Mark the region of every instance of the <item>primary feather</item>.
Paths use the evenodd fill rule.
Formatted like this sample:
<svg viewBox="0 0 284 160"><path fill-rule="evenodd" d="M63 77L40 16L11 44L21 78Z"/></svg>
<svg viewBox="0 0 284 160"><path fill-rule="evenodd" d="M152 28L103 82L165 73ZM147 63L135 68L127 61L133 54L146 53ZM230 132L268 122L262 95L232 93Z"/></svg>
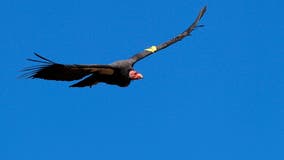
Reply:
<svg viewBox="0 0 284 160"><path fill-rule="evenodd" d="M78 80L86 77L86 78L70 86L71 87L80 87L91 86L96 84L100 82L103 82L108 84L117 85L121 87L125 87L129 85L132 80L136 80L144 78L141 74L135 71L133 67L135 63L142 59L175 43L190 35L192 31L198 27L200 27L203 25L197 25L205 13L207 9L206 5L200 11L198 15L192 24L183 32L179 34L173 38L167 41L156 46L153 46L138 53L128 59L119 61L106 65L100 65L96 64L88 65L80 65L76 64L70 65L60 64L52 61L36 53L35 54L40 60L30 59L27 60L39 63L39 65L28 68L23 71L27 72L22 76L29 78L37 78L49 80L65 81L69 81Z"/></svg>

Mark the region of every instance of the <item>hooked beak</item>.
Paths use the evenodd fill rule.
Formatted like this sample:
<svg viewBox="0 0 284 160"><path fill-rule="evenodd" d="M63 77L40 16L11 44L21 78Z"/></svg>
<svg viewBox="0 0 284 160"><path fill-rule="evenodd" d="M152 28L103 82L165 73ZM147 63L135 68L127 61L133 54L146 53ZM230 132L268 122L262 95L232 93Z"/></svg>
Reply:
<svg viewBox="0 0 284 160"><path fill-rule="evenodd" d="M143 79L143 75L142 74L137 72L137 71L132 70L129 72L129 76L131 80L136 80Z"/></svg>
<svg viewBox="0 0 284 160"><path fill-rule="evenodd" d="M139 73L135 76L137 76L137 79L143 79L143 75Z"/></svg>

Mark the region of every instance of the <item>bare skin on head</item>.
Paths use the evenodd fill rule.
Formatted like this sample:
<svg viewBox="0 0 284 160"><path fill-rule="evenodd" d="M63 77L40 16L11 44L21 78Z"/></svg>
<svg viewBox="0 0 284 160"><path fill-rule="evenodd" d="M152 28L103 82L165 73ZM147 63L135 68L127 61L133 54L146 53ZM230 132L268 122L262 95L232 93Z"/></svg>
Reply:
<svg viewBox="0 0 284 160"><path fill-rule="evenodd" d="M129 72L129 78L132 80L136 80L143 79L143 75L142 74L137 72L138 71L132 70Z"/></svg>
<svg viewBox="0 0 284 160"><path fill-rule="evenodd" d="M70 81L81 80L69 87L89 87L97 84L101 82L112 85L116 85L121 87L125 87L129 85L132 80L138 80L143 78L143 75L133 69L134 65L139 61L149 56L178 42L184 38L191 35L191 32L197 28L204 26L202 25L197 25L207 10L207 6L204 6L199 13L192 24L184 31L172 38L162 43L143 50L135 54L129 58L124 60L116 61L110 64L63 64L57 63L46 58L36 53L34 54L40 59L27 59L40 64L29 68L24 69L25 73L24 72L23 76L29 78L38 78L48 80L66 81Z"/></svg>

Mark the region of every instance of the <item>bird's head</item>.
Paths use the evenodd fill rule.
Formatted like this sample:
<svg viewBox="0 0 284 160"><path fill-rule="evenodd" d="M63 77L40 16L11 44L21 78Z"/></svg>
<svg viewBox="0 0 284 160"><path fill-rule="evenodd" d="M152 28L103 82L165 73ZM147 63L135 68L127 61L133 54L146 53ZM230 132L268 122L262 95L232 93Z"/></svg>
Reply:
<svg viewBox="0 0 284 160"><path fill-rule="evenodd" d="M143 76L140 72L139 74L138 72L134 70L130 70L129 73L129 78L132 80L138 80L143 78Z"/></svg>

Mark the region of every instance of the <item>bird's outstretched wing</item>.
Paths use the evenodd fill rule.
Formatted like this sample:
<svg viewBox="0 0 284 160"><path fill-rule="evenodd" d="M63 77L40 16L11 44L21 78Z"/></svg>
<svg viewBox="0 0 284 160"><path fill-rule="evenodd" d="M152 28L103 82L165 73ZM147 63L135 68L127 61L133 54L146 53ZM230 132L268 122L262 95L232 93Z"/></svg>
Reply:
<svg viewBox="0 0 284 160"><path fill-rule="evenodd" d="M203 25L198 25L198 23L203 16L206 11L207 7L206 6L202 8L199 13L195 20L186 30L175 37L157 46L153 46L149 48L144 50L144 51L138 53L131 57L130 60L132 62L132 66L133 65L138 61L152 54L169 46L181 40L185 37L189 35L195 28L200 27Z"/></svg>
<svg viewBox="0 0 284 160"><path fill-rule="evenodd" d="M75 65L77 64L71 65L67 65L56 63L36 53L35 54L36 56L40 58L40 60L28 59L30 61L36 62L40 63L40 65L34 66L23 70L25 73L21 76L28 78L37 78L49 80L70 81L77 80L82 78L90 74L95 73L108 75L112 75L114 72L114 68L113 68L109 65Z"/></svg>

